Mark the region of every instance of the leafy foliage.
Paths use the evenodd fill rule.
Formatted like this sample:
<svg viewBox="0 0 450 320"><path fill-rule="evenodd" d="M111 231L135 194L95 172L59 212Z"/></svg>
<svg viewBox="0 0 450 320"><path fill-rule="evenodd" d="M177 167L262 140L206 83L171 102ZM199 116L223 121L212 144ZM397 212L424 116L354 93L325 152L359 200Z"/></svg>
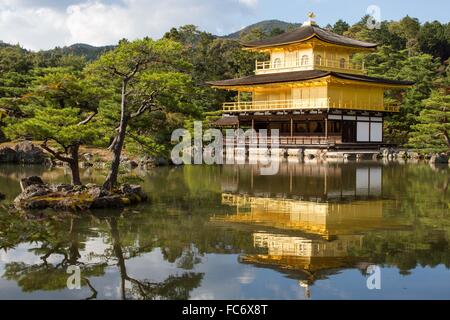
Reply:
<svg viewBox="0 0 450 320"><path fill-rule="evenodd" d="M98 104L98 96L96 100L95 94L83 81L73 74L56 71L55 72L44 76L34 81L32 90L22 101L21 112L25 115L18 119L10 119L11 125L6 128L6 133L13 139L22 137L26 137L38 140L52 140L57 143L64 149L76 143L85 144L94 142L97 135L96 129L97 125L93 122L80 127L79 123L84 120L89 112L96 112Z"/></svg>
<svg viewBox="0 0 450 320"><path fill-rule="evenodd" d="M36 80L53 73L63 72L89 75L90 81L83 84L85 94L90 94L100 90L109 93L98 102L99 111L98 124L99 135L105 137L101 143L107 144L115 134L120 112L117 107L120 103L120 80L111 76L111 67L116 67L118 72L129 72L133 62L132 57L148 54L149 63L131 85L137 90L128 99L131 109L137 110L140 98L158 88L157 103L165 109L146 114L132 122L125 146L136 153L166 154L169 143L170 132L175 128L191 123L193 119L201 119L208 123L211 115L220 110L222 102L236 100L236 93L210 88L205 82L249 75L253 73L255 60L266 60L267 56L241 50L241 42L262 39L280 34L300 25L271 20L253 25L226 37L217 37L192 25L173 28L159 41L144 39L131 42L123 40L118 45L98 48L83 44L46 51L30 52L19 47L1 43L0 51L0 126L4 126L8 117L28 117L31 108L22 108L24 97L34 93ZM450 69L448 61L450 54L450 24L436 21L421 23L418 19L407 16L398 21L383 21L378 29L369 29L367 25L368 15L352 25L342 20L326 27L334 32L357 39L378 43L381 48L365 58L358 54L353 57L354 61L364 62L371 76L415 81L416 85L402 95L397 92L388 92L387 99L393 102L402 102L401 113L390 116L386 122L387 142L405 145L419 128L418 124L431 119L421 117L421 112L426 108L425 103L438 88L447 88L450 84ZM41 98L56 100L55 92L50 92ZM66 101L71 108L80 108L70 104L74 101Z"/></svg>
<svg viewBox="0 0 450 320"><path fill-rule="evenodd" d="M45 75L34 81L31 91L21 99L20 106L21 117L11 117L6 120L9 125L5 129L6 134L10 139L27 138L42 141L42 148L59 160L67 163L71 166L73 182L75 184L81 184L78 167L78 151L80 146L84 144L93 144L99 140L99 124L94 118L97 113L100 94L95 88L90 86L75 74L55 70L55 72ZM48 145L49 141L55 144L56 148Z"/></svg>
<svg viewBox="0 0 450 320"><path fill-rule="evenodd" d="M410 145L415 148L429 152L450 152L450 95L443 92L433 91L429 99L425 100L424 103L425 107L418 118L419 123L414 126L414 132L411 134Z"/></svg>

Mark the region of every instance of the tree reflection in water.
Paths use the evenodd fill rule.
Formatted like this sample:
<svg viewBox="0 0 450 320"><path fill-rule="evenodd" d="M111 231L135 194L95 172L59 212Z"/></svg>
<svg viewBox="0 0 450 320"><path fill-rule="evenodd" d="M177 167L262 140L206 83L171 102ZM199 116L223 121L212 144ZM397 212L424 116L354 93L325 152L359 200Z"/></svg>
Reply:
<svg viewBox="0 0 450 320"><path fill-rule="evenodd" d="M189 299L190 291L199 286L203 277L203 273L185 272L180 275L171 275L162 282L151 281L146 279L141 280L130 276L127 272L126 261L154 249L145 250L145 248L129 248L121 242L120 233L117 216L104 217L99 221L104 225L111 238L112 250L107 250L102 254L93 254L90 259L83 259L80 250L86 250L85 244L90 237L98 236L87 228L83 219L73 217L55 220L51 219L45 220L24 219L11 213L8 218L2 217L1 221L2 225L8 224L12 238L5 237L4 233L0 239L0 250L8 250L21 243L37 244L28 251L39 257L42 263L30 264L23 262L10 262L5 265L4 279L16 281L24 292L31 292L40 290L53 291L66 289L68 276L67 271L68 266L80 266L82 276L81 285L90 289L91 295L85 299L97 299L98 292L89 278L104 276L106 268L116 264L120 275L120 299L168 299L172 300L183 299ZM191 256L194 261L187 262L184 255L183 263L192 268L194 264L199 262L198 257ZM127 288L127 281L132 285ZM45 224L46 232L42 231Z"/></svg>
<svg viewBox="0 0 450 320"><path fill-rule="evenodd" d="M170 276L162 282L152 282L148 280L140 280L130 277L127 272L126 265L126 261L121 242L120 235L117 223L117 218L109 218L107 220L113 241L113 250L116 257L121 279L121 297L124 301L129 298L151 300L158 299L181 300L185 300L189 299L189 294L191 290L199 286L204 274L189 272L185 273L180 276ZM129 281L132 285L131 289L126 289L126 282Z"/></svg>

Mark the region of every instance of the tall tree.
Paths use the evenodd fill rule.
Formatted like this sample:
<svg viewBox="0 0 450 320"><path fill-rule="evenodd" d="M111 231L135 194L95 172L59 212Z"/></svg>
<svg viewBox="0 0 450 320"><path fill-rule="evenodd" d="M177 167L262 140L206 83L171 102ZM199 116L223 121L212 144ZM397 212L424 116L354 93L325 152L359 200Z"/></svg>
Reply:
<svg viewBox="0 0 450 320"><path fill-rule="evenodd" d="M442 89L440 91L434 90L429 98L424 103L425 107L418 118L419 123L412 128L414 129L409 142L412 147L428 152L450 152L450 95L448 90Z"/></svg>
<svg viewBox="0 0 450 320"><path fill-rule="evenodd" d="M402 102L400 113L391 115L387 118L386 125L386 137L389 142L401 145L408 142L408 134L412 131L411 127L417 123L417 119L423 107L423 101L428 98L438 76L437 70L439 65L431 55L424 54L409 56L409 51L406 49L400 51L388 46L383 46L377 52L367 56L365 63L367 67L369 75L377 77L414 81L415 86L407 90L404 94L397 90L389 91L386 96L389 99L398 102Z"/></svg>
<svg viewBox="0 0 450 320"><path fill-rule="evenodd" d="M440 58L442 62L446 60L450 57L450 37L449 28L437 21L431 22L426 22L422 27L418 36L418 40L420 45L421 50L425 53L427 53Z"/></svg>
<svg viewBox="0 0 450 320"><path fill-rule="evenodd" d="M381 45L385 44L397 50L401 50L405 49L406 45L406 40L398 35L391 32L390 27L391 22L385 21L381 22L378 28L373 29L369 29L367 25L368 20L370 17L365 15L359 22L351 26L344 34L346 36L365 41L376 43Z"/></svg>
<svg viewBox="0 0 450 320"><path fill-rule="evenodd" d="M32 72L33 64L32 54L29 52L17 46L5 46L0 48L0 141L6 140L2 130L5 124L4 120L9 116L16 115L20 112L17 106L17 99L18 99L27 92L33 78Z"/></svg>
<svg viewBox="0 0 450 320"><path fill-rule="evenodd" d="M182 47L179 43L165 39L155 41L146 37L146 39L133 41L122 40L116 49L104 55L90 66L89 71L94 81L99 85L110 89L117 99L113 106L113 112L120 110L120 114L117 119L116 130L110 147L113 157L110 170L103 186L106 189L112 189L117 183L121 158L129 125L137 119L146 113L157 112L164 110L182 109L183 105L165 103L164 97L171 92L175 94L185 82L189 81L189 76L181 72L190 67L187 62L181 59ZM111 112L109 109L104 111Z"/></svg>
<svg viewBox="0 0 450 320"><path fill-rule="evenodd" d="M350 25L346 22L341 19L339 19L333 26L331 29L333 32L338 34L342 35L346 32L347 32L350 27Z"/></svg>
<svg viewBox="0 0 450 320"><path fill-rule="evenodd" d="M397 35L406 40L406 46L409 52L410 56L419 52L419 43L418 36L420 32L421 26L420 22L417 18L413 18L406 16L398 22L390 22L388 27L390 32Z"/></svg>
<svg viewBox="0 0 450 320"><path fill-rule="evenodd" d="M194 83L195 89L192 96L201 109L206 112L213 111L217 111L221 106L223 102L229 101L235 98L235 93L227 91L213 89L205 84L208 81L220 80L226 78L235 78L250 75L254 72L255 64L255 60L264 60L269 58L264 54L254 53L242 50L241 44L237 41L233 39L218 38L206 32L199 31L197 27L189 25L176 29L174 28L163 37L169 39L179 42L183 45L186 58L192 65L191 75ZM221 64L216 62L221 60Z"/></svg>

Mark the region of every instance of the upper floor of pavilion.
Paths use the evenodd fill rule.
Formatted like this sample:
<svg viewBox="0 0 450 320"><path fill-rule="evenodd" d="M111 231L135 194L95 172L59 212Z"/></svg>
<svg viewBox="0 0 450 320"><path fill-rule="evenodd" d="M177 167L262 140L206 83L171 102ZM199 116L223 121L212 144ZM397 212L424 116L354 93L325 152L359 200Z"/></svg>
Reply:
<svg viewBox="0 0 450 320"><path fill-rule="evenodd" d="M281 112L305 110L331 110L329 109L356 111L392 112L398 112L400 107L397 102L393 104L385 98L385 91L390 90L407 88L415 84L410 81L406 81L373 77L366 75L363 63L358 64L354 56L358 53L366 54L376 50L377 44L357 40L342 36L318 27L313 20L314 15L310 13L310 19L299 28L272 38L255 41L243 44L245 50L267 53L269 60L264 62L256 61L256 74L235 79L206 82L215 88L238 92L236 99L223 105L223 111L228 114L259 112Z"/></svg>
<svg viewBox="0 0 450 320"><path fill-rule="evenodd" d="M339 72L357 74L365 74L364 62L357 62L353 60L353 56L358 53L368 53L377 49L377 44L357 40L346 37L321 28L313 21L314 14L309 14L310 19L299 28L271 38L245 43L242 44L245 50L266 53L270 58L265 61L256 61L256 69L255 71L256 75L297 71L318 70Z"/></svg>

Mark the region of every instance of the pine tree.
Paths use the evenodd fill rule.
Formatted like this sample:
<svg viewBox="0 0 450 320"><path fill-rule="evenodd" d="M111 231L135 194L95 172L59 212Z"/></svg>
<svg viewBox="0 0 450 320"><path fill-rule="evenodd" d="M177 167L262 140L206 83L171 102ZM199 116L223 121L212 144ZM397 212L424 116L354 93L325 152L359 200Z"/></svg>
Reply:
<svg viewBox="0 0 450 320"><path fill-rule="evenodd" d="M185 90L192 78L185 72L191 68L189 63L182 58L182 45L172 40L164 39L156 41L146 38L141 40L137 40L130 42L126 40L121 41L116 49L107 53L89 67L87 71L98 87L107 88L115 100L108 109L101 108L100 116L104 118L115 118L112 128L116 128L110 147L113 156L110 170L103 186L106 189L112 189L117 183L121 156L126 140L130 135L130 129L147 115L152 114L172 112L189 112L191 105L185 101L190 94ZM147 122L144 126L149 127L154 124ZM139 139L142 144L147 139Z"/></svg>
<svg viewBox="0 0 450 320"><path fill-rule="evenodd" d="M100 127L95 117L98 112L99 92L83 82L80 78L73 74L55 71L54 73L39 78L30 92L21 99L20 109L22 114L20 118L11 117L6 120L8 124L4 131L10 139L27 138L42 141L41 147L57 159L68 164L71 170L73 185L81 185L79 166L79 149L81 145L91 143L98 139Z"/></svg>
<svg viewBox="0 0 450 320"><path fill-rule="evenodd" d="M409 143L411 147L427 152L450 152L450 94L443 89L433 91L429 99L425 100L424 103L425 109L420 114L418 118L419 123L413 127L413 132L411 135Z"/></svg>

